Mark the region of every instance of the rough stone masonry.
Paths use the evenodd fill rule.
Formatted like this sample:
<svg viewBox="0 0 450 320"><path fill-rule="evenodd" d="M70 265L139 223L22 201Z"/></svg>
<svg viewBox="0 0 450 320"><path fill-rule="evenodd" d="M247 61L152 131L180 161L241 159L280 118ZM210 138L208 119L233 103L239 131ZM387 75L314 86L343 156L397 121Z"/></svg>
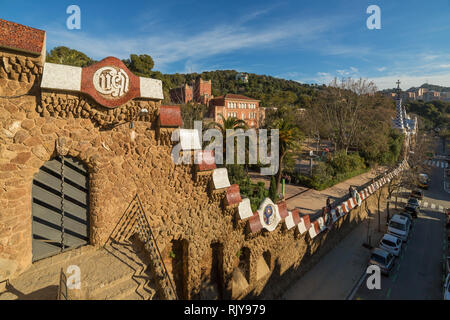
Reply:
<svg viewBox="0 0 450 320"><path fill-rule="evenodd" d="M220 182L228 179L226 172L208 164L192 165L175 165L171 158L172 143L169 137L182 125L179 107L161 106L162 86L161 81L134 76L118 59L108 58L90 68L78 68L45 63L45 32L0 19L0 281L18 276L33 263L33 232L32 187L35 176L44 164L58 156L65 156L80 160L88 169L89 246L101 247L106 243L129 205L138 194L165 261L175 259L181 264L180 273L182 298L191 299L200 297L206 283L215 282L215 287L223 298L239 298L259 295L268 282L276 283L285 272L300 274L366 216L360 206L344 206L334 211L336 220L331 230L325 230L320 221L313 221L287 210L284 204L272 204L280 213L281 221L269 232L258 220L257 213L248 212L248 202L241 200L238 186ZM381 181L378 186L363 196L369 207L375 206L375 200L371 193L384 192ZM183 247L183 255L176 252L179 242ZM395 177L393 172L387 179Z"/></svg>

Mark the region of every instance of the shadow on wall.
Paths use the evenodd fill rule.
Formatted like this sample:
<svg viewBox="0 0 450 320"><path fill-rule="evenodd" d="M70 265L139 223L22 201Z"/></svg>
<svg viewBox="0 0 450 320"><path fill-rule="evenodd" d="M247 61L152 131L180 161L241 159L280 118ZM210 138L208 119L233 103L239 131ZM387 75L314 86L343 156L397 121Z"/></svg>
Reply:
<svg viewBox="0 0 450 320"><path fill-rule="evenodd" d="M298 265L293 265L283 272L279 258L276 259L274 268L270 276L262 288L258 288L258 284L250 293L242 298L248 300L280 299L282 295L293 283L316 265L324 255L334 248L337 243L339 242L358 225L362 222L361 214L365 214L361 212L350 217L350 214L340 219L333 229L320 234L311 240L306 232L298 241L304 241L305 245L305 252Z"/></svg>

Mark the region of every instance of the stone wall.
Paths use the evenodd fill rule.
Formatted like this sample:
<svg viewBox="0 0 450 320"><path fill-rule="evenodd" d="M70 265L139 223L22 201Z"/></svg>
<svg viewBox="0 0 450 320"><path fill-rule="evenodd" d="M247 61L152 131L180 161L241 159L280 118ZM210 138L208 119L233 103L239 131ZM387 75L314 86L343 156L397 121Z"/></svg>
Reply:
<svg viewBox="0 0 450 320"><path fill-rule="evenodd" d="M182 259L183 298L199 298L202 286L212 269L211 244L219 245L223 254L219 259L222 283L223 298L240 298L261 293L267 281L278 281L281 274L305 270L332 245L365 217L365 212L358 207L338 220L331 231L324 231L312 238L308 232L301 234L298 228L287 229L283 219L274 231L259 230L253 233L248 221L239 216L238 204L242 201L236 186L218 188L213 178L213 166L175 165L171 158L172 144L169 137L176 128L172 126L165 127L162 120L160 100L136 98L117 108L104 108L86 95L58 90L40 90L39 83L42 73L42 58L31 58L25 54L0 49L0 93L0 262L0 280L17 276L32 264L32 198L31 193L33 178L45 162L61 154L77 158L87 165L89 173L90 244L97 247L104 246L137 193L167 265L173 259ZM233 289L233 276L238 267L243 248L248 248L249 256L245 268L249 271L246 288ZM261 270L261 258L266 251L270 257L270 272L264 276L257 276L257 270ZM182 254L173 254L174 240L184 244ZM144 117L137 114L143 107L149 111ZM131 128L128 123L133 120L135 125Z"/></svg>

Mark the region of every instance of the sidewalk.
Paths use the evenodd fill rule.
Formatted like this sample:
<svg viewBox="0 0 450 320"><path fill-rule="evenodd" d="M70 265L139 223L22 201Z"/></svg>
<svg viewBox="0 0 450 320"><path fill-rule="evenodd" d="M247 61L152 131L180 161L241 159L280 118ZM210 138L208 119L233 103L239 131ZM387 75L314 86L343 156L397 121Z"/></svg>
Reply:
<svg viewBox="0 0 450 320"><path fill-rule="evenodd" d="M363 247L363 243L367 243L368 235L370 236L370 244L375 247L378 242L386 231L386 210L382 210L381 220L381 232L378 232L378 215L376 211L372 211L372 215L358 226L335 247L328 253L309 271L289 288L280 299L289 300L345 300L365 271L370 254L370 249ZM379 208L386 208L386 201L382 201ZM391 208L391 216L395 210Z"/></svg>
<svg viewBox="0 0 450 320"><path fill-rule="evenodd" d="M319 191L299 186L286 184L285 186L286 190L286 201L288 209L291 210L298 208L302 214L317 214L326 204L326 200L329 196L333 202L338 201L348 196L350 186L357 186L359 191L359 187L372 181L377 175L374 169L368 172L342 182L322 191ZM252 174L252 182L263 181L267 189L271 182L265 177L256 177Z"/></svg>

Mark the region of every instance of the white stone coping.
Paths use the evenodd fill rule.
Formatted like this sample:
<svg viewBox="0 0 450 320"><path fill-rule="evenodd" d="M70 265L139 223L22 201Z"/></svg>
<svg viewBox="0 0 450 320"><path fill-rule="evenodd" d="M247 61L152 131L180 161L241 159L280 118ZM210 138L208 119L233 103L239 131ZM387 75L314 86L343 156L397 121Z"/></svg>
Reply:
<svg viewBox="0 0 450 320"><path fill-rule="evenodd" d="M192 129L179 129L175 131L178 132L179 136L179 140L181 144L181 148L183 151L192 150L200 150L201 148L200 138L199 135L198 130Z"/></svg>
<svg viewBox="0 0 450 320"><path fill-rule="evenodd" d="M285 219L285 223L288 230L293 229L291 228L295 227L295 224L293 218L292 213L291 211L288 211L288 215Z"/></svg>
<svg viewBox="0 0 450 320"><path fill-rule="evenodd" d="M304 233L309 230L306 227L305 222L303 218L299 218L301 219L299 224L298 225L298 229L300 233L300 234L304 234Z"/></svg>
<svg viewBox="0 0 450 320"><path fill-rule="evenodd" d="M316 233L315 227L313 223L311 223L311 226L308 231L309 231L309 234L311 238L312 239L316 237L318 233Z"/></svg>
<svg viewBox="0 0 450 320"><path fill-rule="evenodd" d="M143 98L148 98L162 100L164 99L164 96L162 86L162 81L157 79L148 78L140 77L140 96Z"/></svg>
<svg viewBox="0 0 450 320"><path fill-rule="evenodd" d="M64 65L49 63L45 63L44 66L42 79L41 83L41 87L47 89L67 90L72 91L81 91L81 86L82 68Z"/></svg>
<svg viewBox="0 0 450 320"><path fill-rule="evenodd" d="M231 186L229 181L227 169L225 168L218 168L213 171L212 180L213 178L214 187L217 191L217 189L227 188Z"/></svg>
<svg viewBox="0 0 450 320"><path fill-rule="evenodd" d="M81 91L82 72L83 68L51 63L45 63L41 85L41 88L74 91ZM140 97L160 100L164 99L162 84L161 80L149 78L139 77Z"/></svg>
<svg viewBox="0 0 450 320"><path fill-rule="evenodd" d="M243 220L251 217L253 214L251 207L250 199L248 198L242 199L242 202L239 204L238 209L239 215L241 220Z"/></svg>

